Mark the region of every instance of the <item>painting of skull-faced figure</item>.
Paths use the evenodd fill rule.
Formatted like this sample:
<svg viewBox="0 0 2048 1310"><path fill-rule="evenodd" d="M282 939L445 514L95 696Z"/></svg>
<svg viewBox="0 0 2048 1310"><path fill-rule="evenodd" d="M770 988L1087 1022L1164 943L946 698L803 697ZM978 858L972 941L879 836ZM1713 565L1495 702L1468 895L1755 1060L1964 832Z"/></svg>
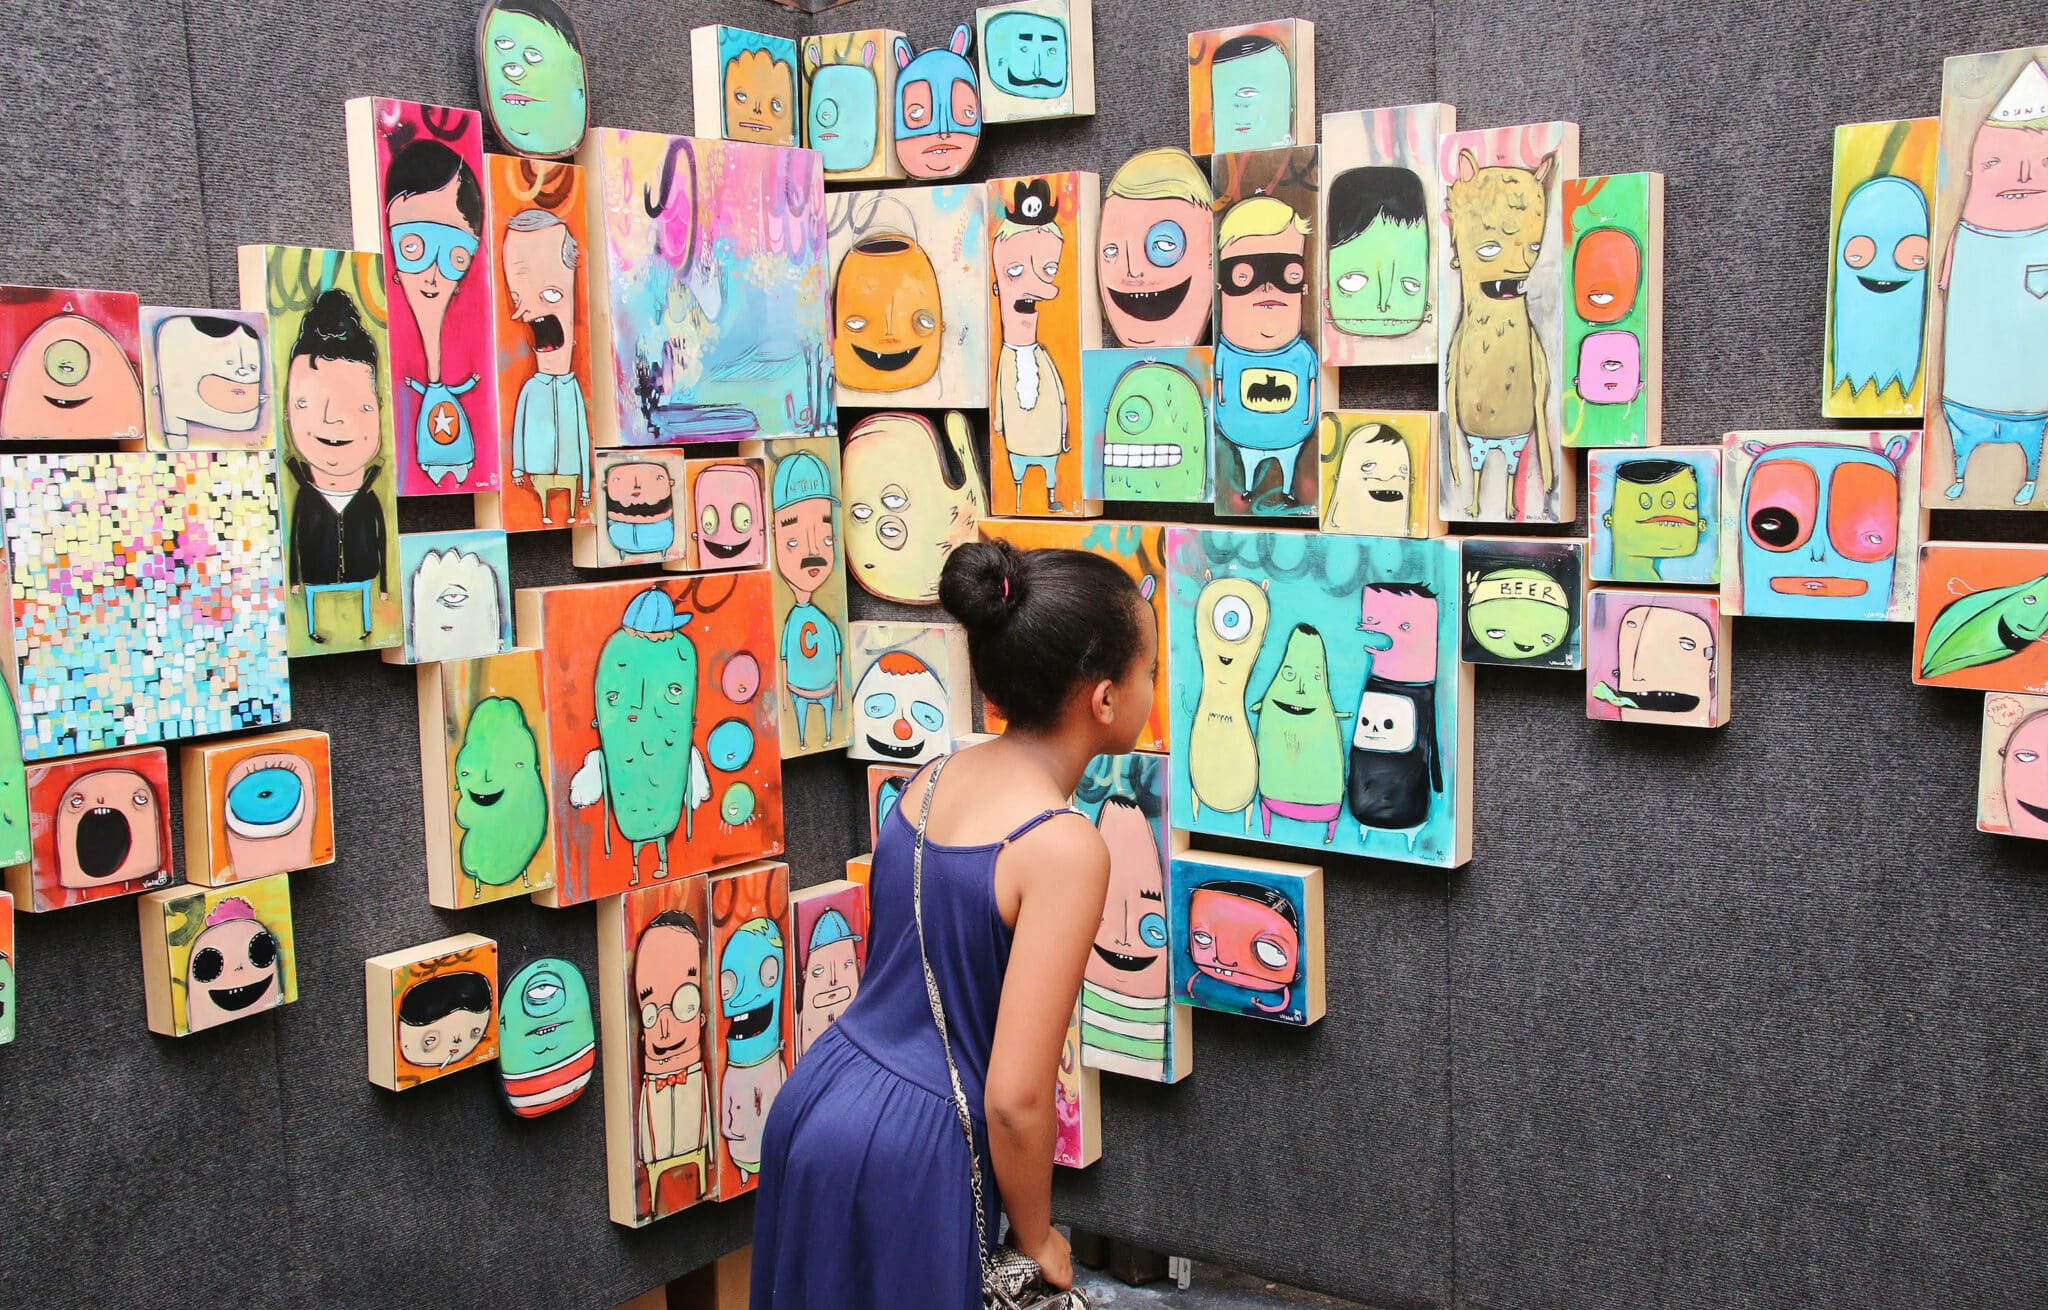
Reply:
<svg viewBox="0 0 2048 1310"><path fill-rule="evenodd" d="M547 790L557 866L555 886L536 897L552 907L572 905L654 882L778 853L782 850L781 759L768 576L758 570L685 579L640 579L522 590L516 597L521 644L543 650L543 688L550 722Z"/></svg>

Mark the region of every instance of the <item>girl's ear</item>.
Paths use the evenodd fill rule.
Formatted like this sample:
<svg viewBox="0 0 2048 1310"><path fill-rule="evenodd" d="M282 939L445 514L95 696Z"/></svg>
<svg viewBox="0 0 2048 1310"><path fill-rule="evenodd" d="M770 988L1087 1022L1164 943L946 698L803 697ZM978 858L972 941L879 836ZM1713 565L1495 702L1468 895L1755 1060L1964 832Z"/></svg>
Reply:
<svg viewBox="0 0 2048 1310"><path fill-rule="evenodd" d="M1091 715L1098 724L1109 726L1114 724L1117 712L1114 700L1115 680L1105 679L1094 684L1089 701Z"/></svg>

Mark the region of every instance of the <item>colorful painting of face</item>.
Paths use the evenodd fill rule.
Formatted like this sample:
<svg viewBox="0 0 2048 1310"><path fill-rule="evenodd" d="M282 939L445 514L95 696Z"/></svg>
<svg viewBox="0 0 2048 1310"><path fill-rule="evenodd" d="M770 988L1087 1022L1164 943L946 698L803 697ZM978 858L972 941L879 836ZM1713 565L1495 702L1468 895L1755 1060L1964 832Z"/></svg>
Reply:
<svg viewBox="0 0 2048 1310"><path fill-rule="evenodd" d="M2048 697L1991 693L1984 698L1978 789L1977 826L1980 831L2048 841Z"/></svg>
<svg viewBox="0 0 2048 1310"><path fill-rule="evenodd" d="M1193 1051L1191 1012L1172 1004L1165 870L1175 847L1167 824L1169 763L1164 756L1138 753L1095 757L1075 792L1074 802L1095 822L1110 853L1110 883L1102 917L1084 973L1081 997L1081 1061L1085 1066L1157 1082L1174 1083L1191 1072Z"/></svg>
<svg viewBox="0 0 2048 1310"><path fill-rule="evenodd" d="M1148 720L1135 745L1138 751L1165 751L1169 738L1169 662L1164 635L1168 629L1165 524L1107 520L1084 523L990 519L981 523L981 535L988 540L1005 540L1023 550L1054 548L1078 550L1110 559L1137 582L1141 596L1151 605L1160 640L1158 655L1160 674L1154 685L1154 701ZM1007 720L995 707L984 705L985 720L989 733L1001 732Z"/></svg>
<svg viewBox="0 0 2048 1310"><path fill-rule="evenodd" d="M1316 1023L1324 1014L1322 871L1317 867L1257 858L1188 852L1173 855L1167 878L1172 995L1179 1004L1302 1026Z"/></svg>
<svg viewBox="0 0 2048 1310"><path fill-rule="evenodd" d="M960 24L946 46L913 54L909 43L899 36L892 48L898 68L895 95L895 150L901 167L910 178L924 181L957 177L970 165L980 141L980 100L975 67L966 57L970 39L970 27Z"/></svg>
<svg viewBox="0 0 2048 1310"><path fill-rule="evenodd" d="M370 253L271 246L241 246L239 253L242 308L268 311L272 376L283 380L277 438L281 464L285 573L292 594L285 610L289 652L292 658L397 646L401 638L400 606L395 586L398 534L381 258Z"/></svg>
<svg viewBox="0 0 2048 1310"><path fill-rule="evenodd" d="M1899 562L1911 559L1926 531L1927 516L1913 501L1921 449L1918 432L1734 432L1723 439L1722 519L1731 526L1721 539L1724 599L1729 615L1904 622L1914 613L1914 575Z"/></svg>
<svg viewBox="0 0 2048 1310"><path fill-rule="evenodd" d="M945 561L957 546L971 539L988 506L966 418L954 410L944 416L945 440L927 416L904 413L871 414L855 425L844 446L846 552L850 576L872 595L906 604L934 604Z"/></svg>
<svg viewBox="0 0 2048 1310"><path fill-rule="evenodd" d="M1732 681L1729 665L1732 627L1717 594L1596 587L1590 592L1586 638L1587 714L1590 719L1702 728L1722 727L1730 718Z"/></svg>
<svg viewBox="0 0 2048 1310"><path fill-rule="evenodd" d="M1585 667L1580 625L1587 583L1586 543L1582 540L1557 538L1467 537L1459 538L1464 582L1461 658L1467 663L1575 670Z"/></svg>
<svg viewBox="0 0 2048 1310"><path fill-rule="evenodd" d="M1095 111L1094 61L1092 0L1015 0L976 8L977 45L981 57L980 96L987 122L1006 124L1092 115Z"/></svg>
<svg viewBox="0 0 2048 1310"><path fill-rule="evenodd" d="M712 1161L713 1095L705 1026L709 902L704 876L692 875L646 886L599 904L598 914L605 1109L610 1215L614 1222L635 1228L717 1196Z"/></svg>
<svg viewBox="0 0 2048 1310"><path fill-rule="evenodd" d="M520 644L543 650L544 690L550 723L548 789L556 859L556 886L536 898L553 909L619 893L651 876L657 880L779 853L783 844L778 705L767 691L773 643L768 576L756 570L698 578L629 580L522 590L518 595Z"/></svg>
<svg viewBox="0 0 2048 1310"><path fill-rule="evenodd" d="M1923 370L1926 418L1922 502L1936 508L2041 508L2048 500L2037 495L2044 430L2048 430L2048 371L2038 366L2048 343L2048 193L2033 183L2048 166L2048 47L1949 57L1944 64L1930 269L1938 271L1928 302Z"/></svg>
<svg viewBox="0 0 2048 1310"><path fill-rule="evenodd" d="M183 747L180 757L187 881L217 888L328 864L335 858L329 739L325 733L306 730L285 730Z"/></svg>
<svg viewBox="0 0 2048 1310"><path fill-rule="evenodd" d="M0 411L0 440L143 440L146 426L140 368L139 304L134 293L0 285Z"/></svg>
<svg viewBox="0 0 2048 1310"><path fill-rule="evenodd" d="M15 978L18 956L15 939L13 897L5 892L0 892L0 1046L14 1041L17 1015L17 1002Z"/></svg>
<svg viewBox="0 0 2048 1310"><path fill-rule="evenodd" d="M484 108L497 139L515 155L553 159L572 155L582 142L588 122L587 75L580 39L568 12L554 0L493 0L480 15L477 34L478 80Z"/></svg>
<svg viewBox="0 0 2048 1310"><path fill-rule="evenodd" d="M757 568L766 563L766 520L762 503L762 464L758 458L731 458L716 460L690 460L686 468L693 567L706 571L740 568Z"/></svg>
<svg viewBox="0 0 2048 1310"><path fill-rule="evenodd" d="M508 980L499 1014L499 1059L502 1089L508 1106L517 1117L532 1119L563 1109L581 1096L594 1074L596 1055L596 1029L590 993L583 974L571 960L546 956L524 966Z"/></svg>
<svg viewBox="0 0 2048 1310"><path fill-rule="evenodd" d="M805 145L819 155L826 179L838 183L899 180L905 176L893 146L896 62L890 53L903 34L892 30L877 29L809 36L803 43Z"/></svg>
<svg viewBox="0 0 2048 1310"><path fill-rule="evenodd" d="M420 666L418 676L422 774L430 903L445 909L459 909L542 890L553 885L554 845L548 841L547 744L548 725L538 651L514 650L499 655Z"/></svg>
<svg viewBox="0 0 2048 1310"><path fill-rule="evenodd" d="M162 748L152 747L73 758L26 768L30 852L27 862L6 869L7 885L22 911L38 913L166 887L175 880L168 812L168 759Z"/></svg>
<svg viewBox="0 0 2048 1310"><path fill-rule="evenodd" d="M274 875L224 890L174 888L146 895L138 901L147 1021L150 1031L179 1038L297 1001L297 982L288 878Z"/></svg>
<svg viewBox="0 0 2048 1310"><path fill-rule="evenodd" d="M402 1091L494 1060L498 1055L497 1008L498 955L496 942L471 932L384 954L365 961L369 1081L388 1090Z"/></svg>
<svg viewBox="0 0 2048 1310"><path fill-rule="evenodd" d="M498 490L478 493L478 524L512 533L589 524L592 493L591 436L587 399L591 385L591 330L587 281L589 259L583 170L573 164L488 155L489 223L499 277L494 284L496 372L501 464Z"/></svg>
<svg viewBox="0 0 2048 1310"><path fill-rule="evenodd" d="M1223 214L1218 231L1218 288L1213 405L1214 508L1224 516L1313 516L1316 512L1317 454L1312 445L1318 414L1321 370L1313 340L1318 291L1310 245L1318 200L1317 149L1307 147L1221 156L1212 159L1212 183Z"/></svg>
<svg viewBox="0 0 2048 1310"><path fill-rule="evenodd" d="M983 407L987 404L990 347L986 327L986 289L989 283L987 197L980 185L832 193L827 199L829 263L833 271L832 316L838 401L847 406Z"/></svg>
<svg viewBox="0 0 2048 1310"><path fill-rule="evenodd" d="M1446 134L1439 145L1450 240L1439 243L1439 280L1445 308L1440 324L1440 405L1447 423L1439 480L1442 514L1447 521L1569 522L1577 506L1574 466L1562 450L1565 295L1562 179L1578 175L1578 126L1567 122Z"/></svg>
<svg viewBox="0 0 2048 1310"><path fill-rule="evenodd" d="M1565 240L1569 255L1563 356L1573 372L1564 385L1562 404L1564 445L1580 447L1636 447L1661 444L1663 176L1653 172L1563 181Z"/></svg>
<svg viewBox="0 0 2048 1310"><path fill-rule="evenodd" d="M1443 203L1437 161L1440 137L1456 128L1456 108L1446 103L1425 104L1327 114L1322 117L1323 169L1321 347L1324 361L1332 366L1436 363L1438 284L1432 239Z"/></svg>
<svg viewBox="0 0 2048 1310"><path fill-rule="evenodd" d="M1203 503L1209 501L1209 404L1214 363L1210 347L1157 349L1109 348L1082 352L1082 406L1084 414L1083 494L1085 498L1163 503Z"/></svg>
<svg viewBox="0 0 2048 1310"><path fill-rule="evenodd" d="M1840 125L1834 133L1826 342L1827 373L1821 411L1830 418L1919 418L1923 412L1922 357L1926 323L1931 198L1936 190L1938 118L1926 118Z"/></svg>
<svg viewBox="0 0 2048 1310"><path fill-rule="evenodd" d="M269 454L179 453L0 455L0 536L4 541L24 757L31 760L278 724L290 717L282 568L276 532L275 465Z"/></svg>
<svg viewBox="0 0 2048 1310"><path fill-rule="evenodd" d="M773 578L774 630L779 636L780 683L786 697L781 714L781 741L784 758L842 748L848 743L846 633L847 623L846 572L839 561L842 539L840 449L837 439L826 437L750 444L744 452L765 462L770 488L767 519Z"/></svg>
<svg viewBox="0 0 2048 1310"><path fill-rule="evenodd" d="M2028 694L2048 694L2048 545L1944 542L1922 545L1919 555L1914 643L1916 683Z"/></svg>
<svg viewBox="0 0 2048 1310"><path fill-rule="evenodd" d="M572 536L572 559L579 568L611 568L637 564L673 563L687 570L695 565L687 517L688 459L681 450L637 449L597 451L592 462L597 489L596 522L588 528L576 528ZM681 501L684 517L678 520L677 505Z"/></svg>
<svg viewBox="0 0 2048 1310"><path fill-rule="evenodd" d="M798 146L797 40L732 27L708 26L692 30L693 88L696 104L695 135L787 147Z"/></svg>
<svg viewBox="0 0 2048 1310"><path fill-rule="evenodd" d="M511 584L506 534L480 528L443 532L406 534L399 538L405 639L402 648L384 651L385 662L415 664L488 657L512 648Z"/></svg>
<svg viewBox="0 0 2048 1310"><path fill-rule="evenodd" d="M1114 338L1125 347L1192 347L1206 340L1214 299L1215 251L1213 192L1200 164L1177 147L1142 151L1120 167L1105 190L1101 208L1098 277L1103 313Z"/></svg>
<svg viewBox="0 0 2048 1310"><path fill-rule="evenodd" d="M1287 147L1312 140L1314 125L1314 24L1306 20L1291 19L1195 32L1188 37L1190 121L1190 151L1197 156Z"/></svg>
<svg viewBox="0 0 2048 1310"><path fill-rule="evenodd" d="M972 727L970 681L965 630L953 625L867 621L851 624L849 659L853 685L852 739L848 753L852 759L899 764L920 764L952 751L955 738Z"/></svg>
<svg viewBox="0 0 2048 1310"><path fill-rule="evenodd" d="M792 1062L801 1057L824 1031L843 1014L857 994L865 969L868 926L868 888L843 879L792 892L791 913L793 930L795 1035Z"/></svg>
<svg viewBox="0 0 2048 1310"><path fill-rule="evenodd" d="M355 246L382 252L386 298L391 314L390 361L400 495L468 494L499 489L498 419L495 387L480 385L493 365L492 288L495 280L484 220L482 118L478 111L367 97L347 102Z"/></svg>
<svg viewBox="0 0 2048 1310"><path fill-rule="evenodd" d="M897 807L909 780L917 771L917 766L900 766L869 764L867 768L867 779L870 843L871 849L879 845L881 831L888 817Z"/></svg>
<svg viewBox="0 0 2048 1310"><path fill-rule="evenodd" d="M1426 412L1380 412L1334 411L1322 414L1319 424L1321 530L1331 534L1420 538L1443 535L1435 491L1437 415Z"/></svg>
<svg viewBox="0 0 2048 1310"><path fill-rule="evenodd" d="M1591 522L1590 576L1593 580L1666 585L1716 586L1721 581L1721 450L1717 447L1666 447L1657 451L1593 450L1587 460Z"/></svg>
<svg viewBox="0 0 2048 1310"><path fill-rule="evenodd" d="M1180 674L1172 697L1173 827L1192 832L1305 845L1436 867L1457 867L1470 857L1471 671L1458 661L1459 563L1456 542L1175 528L1168 529L1169 657Z"/></svg>
<svg viewBox="0 0 2048 1310"><path fill-rule="evenodd" d="M262 313L222 310L147 308L141 315L142 375L147 396L146 417L148 449L174 451L192 448L237 450L268 449L272 443L271 387L266 376L267 324Z"/></svg>
<svg viewBox="0 0 2048 1310"><path fill-rule="evenodd" d="M717 975L719 999L712 1028L712 1074L718 1097L716 1173L720 1200L729 1200L754 1189L761 1163L761 1136L767 1115L793 1061L791 1035L795 1029L790 971L789 869L784 863L759 863L708 878L712 971Z"/></svg>
<svg viewBox="0 0 2048 1310"><path fill-rule="evenodd" d="M612 369L598 369L591 422L597 446L642 446L821 434L833 428L824 199L817 155L784 147L704 140L614 129L593 131L581 160L590 174L592 223L603 227L603 259L592 259L592 313L613 355Z"/></svg>

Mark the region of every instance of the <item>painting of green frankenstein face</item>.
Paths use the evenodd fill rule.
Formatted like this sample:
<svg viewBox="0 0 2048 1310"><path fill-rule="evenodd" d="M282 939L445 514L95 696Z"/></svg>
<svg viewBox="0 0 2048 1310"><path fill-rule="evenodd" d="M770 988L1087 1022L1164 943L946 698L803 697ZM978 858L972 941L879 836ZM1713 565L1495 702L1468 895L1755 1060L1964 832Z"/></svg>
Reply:
<svg viewBox="0 0 2048 1310"><path fill-rule="evenodd" d="M1340 332L1359 337L1399 337L1413 332L1431 319L1427 281L1431 258L1426 200L1420 177L1411 169L1389 166L1370 166L1344 171L1331 182L1328 198L1328 252L1325 285L1330 317Z"/></svg>
<svg viewBox="0 0 2048 1310"><path fill-rule="evenodd" d="M528 157L559 158L572 154L581 144L587 125L586 71L579 39L569 15L553 0L496 0L485 11L479 27L479 78L485 108L495 133L508 149Z"/></svg>
<svg viewBox="0 0 2048 1310"><path fill-rule="evenodd" d="M1245 34L1219 44L1210 61L1210 79L1216 152L1233 152L1293 145L1293 73L1287 52L1269 37Z"/></svg>

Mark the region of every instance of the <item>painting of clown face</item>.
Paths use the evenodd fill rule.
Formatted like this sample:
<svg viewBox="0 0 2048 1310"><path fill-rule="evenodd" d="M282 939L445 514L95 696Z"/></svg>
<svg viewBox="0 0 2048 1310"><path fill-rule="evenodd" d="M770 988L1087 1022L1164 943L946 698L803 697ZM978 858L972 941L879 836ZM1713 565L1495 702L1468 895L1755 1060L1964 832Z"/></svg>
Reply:
<svg viewBox="0 0 2048 1310"><path fill-rule="evenodd" d="M966 702L968 671L964 630L953 626L861 621L852 625L851 665L854 676L852 742L849 749L853 758L893 764L917 764L949 752L956 736L969 729L972 717Z"/></svg>

